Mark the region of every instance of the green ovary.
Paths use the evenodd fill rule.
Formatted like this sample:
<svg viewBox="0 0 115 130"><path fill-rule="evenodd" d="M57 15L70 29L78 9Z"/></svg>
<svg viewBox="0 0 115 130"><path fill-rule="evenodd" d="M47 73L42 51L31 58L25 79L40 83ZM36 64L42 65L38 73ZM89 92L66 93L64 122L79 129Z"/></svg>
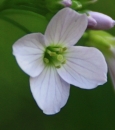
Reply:
<svg viewBox="0 0 115 130"><path fill-rule="evenodd" d="M45 49L44 56L44 63L47 65L52 65L56 67L56 68L60 68L62 64L65 64L66 63L66 59L65 59L64 55L66 52L67 48L66 47L54 46L49 46Z"/></svg>

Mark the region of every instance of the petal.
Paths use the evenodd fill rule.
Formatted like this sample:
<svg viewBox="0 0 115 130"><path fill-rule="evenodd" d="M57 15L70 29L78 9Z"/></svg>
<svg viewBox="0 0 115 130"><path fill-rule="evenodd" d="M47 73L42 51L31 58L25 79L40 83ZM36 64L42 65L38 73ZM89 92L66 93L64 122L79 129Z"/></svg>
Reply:
<svg viewBox="0 0 115 130"><path fill-rule="evenodd" d="M40 108L42 109L44 113L49 115L50 114L54 114L60 111L60 107L61 109L66 103L69 96L69 93L70 85L61 79L57 72L55 68L48 67L44 69L42 73L38 76L34 78L31 78L30 81L31 91L35 100Z"/></svg>
<svg viewBox="0 0 115 130"><path fill-rule="evenodd" d="M17 61L22 70L26 73L32 77L38 76L42 71L44 68L43 58L44 48L45 43L44 40L44 36L42 34L38 33L32 33L34 34L29 34L21 38L17 41L15 43L13 46L13 53L16 58Z"/></svg>
<svg viewBox="0 0 115 130"><path fill-rule="evenodd" d="M67 46L69 45L73 45L80 39L84 32L87 26L88 20L87 16L84 14L82 14L82 15L73 10L69 8L65 8L63 9L56 14L52 19L47 27L45 34L47 41L46 39L46 43L47 45L52 44L62 44L62 43Z"/></svg>
<svg viewBox="0 0 115 130"><path fill-rule="evenodd" d="M66 64L65 64L59 69L57 69L57 70L59 74L67 83L72 84L81 88L90 89L94 88L98 85L101 85L107 81L107 76L106 78L107 70L107 66L104 57L100 51L95 48L91 47L83 47L73 46L75 47L70 47L68 50L68 54L66 55L67 59Z"/></svg>

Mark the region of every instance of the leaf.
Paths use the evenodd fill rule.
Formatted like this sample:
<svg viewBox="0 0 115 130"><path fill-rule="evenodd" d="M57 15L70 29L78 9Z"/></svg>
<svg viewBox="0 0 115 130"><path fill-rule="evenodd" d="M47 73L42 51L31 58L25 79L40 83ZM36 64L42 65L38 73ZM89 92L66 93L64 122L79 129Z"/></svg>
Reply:
<svg viewBox="0 0 115 130"><path fill-rule="evenodd" d="M4 17L3 16L8 18L19 24L23 26L32 32L41 32L43 33L46 27L48 22L45 17L42 16L36 13L29 11L21 10L11 9L7 9L9 10L5 10L0 13L0 17Z"/></svg>
<svg viewBox="0 0 115 130"><path fill-rule="evenodd" d="M39 13L40 14L44 14L45 15L48 11L46 7L45 0L4 0L2 3L1 7L0 5L0 10L10 9L13 8L18 9L29 10L33 12Z"/></svg>

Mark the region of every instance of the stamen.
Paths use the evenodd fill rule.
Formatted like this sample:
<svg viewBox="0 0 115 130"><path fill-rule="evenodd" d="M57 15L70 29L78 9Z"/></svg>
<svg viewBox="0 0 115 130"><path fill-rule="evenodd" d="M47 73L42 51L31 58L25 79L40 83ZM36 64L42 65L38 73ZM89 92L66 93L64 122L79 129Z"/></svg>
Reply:
<svg viewBox="0 0 115 130"><path fill-rule="evenodd" d="M64 58L60 53L58 56L57 54L57 60L62 62Z"/></svg>
<svg viewBox="0 0 115 130"><path fill-rule="evenodd" d="M47 65L49 62L50 61L46 58L44 58L44 61Z"/></svg>
<svg viewBox="0 0 115 130"><path fill-rule="evenodd" d="M61 47L59 51L61 53L63 53L63 49Z"/></svg>
<svg viewBox="0 0 115 130"><path fill-rule="evenodd" d="M57 69L62 67L59 65L58 65L54 67L58 68Z"/></svg>
<svg viewBox="0 0 115 130"><path fill-rule="evenodd" d="M61 51L60 50L60 47L54 47L49 49L52 51L57 52Z"/></svg>
<svg viewBox="0 0 115 130"><path fill-rule="evenodd" d="M65 47L64 48L60 48L60 51L58 52L62 53L68 49Z"/></svg>
<svg viewBox="0 0 115 130"><path fill-rule="evenodd" d="M51 51L50 50L46 50L46 52L50 55L51 55Z"/></svg>
<svg viewBox="0 0 115 130"><path fill-rule="evenodd" d="M50 56L56 56L56 53L54 52L52 52Z"/></svg>
<svg viewBox="0 0 115 130"><path fill-rule="evenodd" d="M47 64L55 66L56 68L60 68L62 65L63 64L67 63L66 62L66 60L63 55L64 55L64 54L67 49L66 47L56 46L48 46L45 51L44 56L44 62Z"/></svg>
<svg viewBox="0 0 115 130"><path fill-rule="evenodd" d="M52 52L49 50L47 50L47 53L51 56L56 56L56 52Z"/></svg>
<svg viewBox="0 0 115 130"><path fill-rule="evenodd" d="M61 63L64 64L66 63L66 60L65 60Z"/></svg>
<svg viewBox="0 0 115 130"><path fill-rule="evenodd" d="M65 47L64 46L63 51L66 51L67 49L67 47Z"/></svg>

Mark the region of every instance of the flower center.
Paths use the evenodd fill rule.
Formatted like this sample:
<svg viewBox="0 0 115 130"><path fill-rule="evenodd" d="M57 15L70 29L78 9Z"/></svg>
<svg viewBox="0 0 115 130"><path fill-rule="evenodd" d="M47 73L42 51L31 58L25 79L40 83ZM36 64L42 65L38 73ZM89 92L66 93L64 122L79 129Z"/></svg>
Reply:
<svg viewBox="0 0 115 130"><path fill-rule="evenodd" d="M65 56L64 55L66 52L67 48L66 47L54 46L49 46L45 49L44 56L44 63L48 65L52 65L56 67L56 68L60 68L62 64L65 64L66 62Z"/></svg>

